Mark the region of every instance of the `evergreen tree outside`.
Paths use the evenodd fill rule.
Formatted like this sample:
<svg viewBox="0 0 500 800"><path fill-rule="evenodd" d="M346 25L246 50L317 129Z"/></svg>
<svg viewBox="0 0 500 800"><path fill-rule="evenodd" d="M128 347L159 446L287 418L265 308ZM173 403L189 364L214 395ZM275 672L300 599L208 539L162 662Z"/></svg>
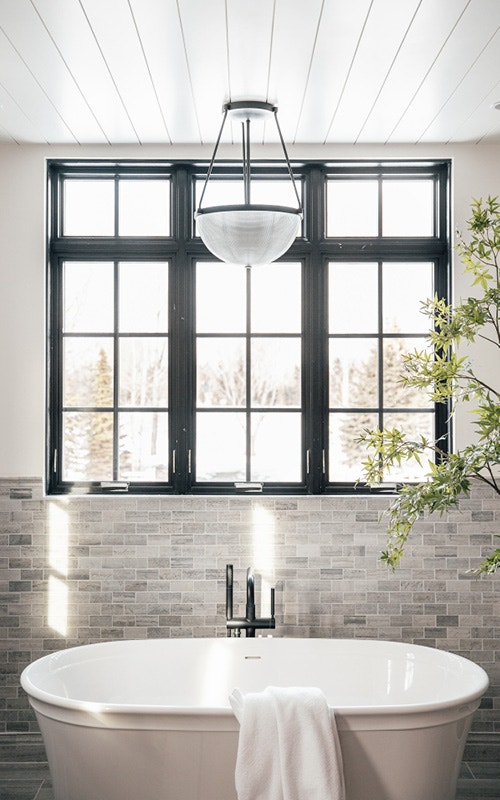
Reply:
<svg viewBox="0 0 500 800"><path fill-rule="evenodd" d="M63 416L64 429L63 434L64 449L63 454L63 471L65 480L88 480L87 468L89 455L88 444L90 437L90 419L88 413L79 411L65 412Z"/></svg>
<svg viewBox="0 0 500 800"><path fill-rule="evenodd" d="M94 405L93 388L93 381L88 382L88 377L94 370L94 358L99 355L99 350L95 351L93 346L86 339L69 340L65 342L64 355L65 361L64 384L64 405L68 410L63 413L63 454L62 462L63 476L65 480L88 480L89 445L91 433L91 418L88 411L80 410L71 410Z"/></svg>
<svg viewBox="0 0 500 800"><path fill-rule="evenodd" d="M106 411L95 411L90 414L90 424L88 448L88 459L87 472L90 480L112 480L113 476L113 413ZM93 381L95 402L96 407L103 408L112 406L113 398L113 390L112 371L105 352L102 347L99 352L99 356Z"/></svg>

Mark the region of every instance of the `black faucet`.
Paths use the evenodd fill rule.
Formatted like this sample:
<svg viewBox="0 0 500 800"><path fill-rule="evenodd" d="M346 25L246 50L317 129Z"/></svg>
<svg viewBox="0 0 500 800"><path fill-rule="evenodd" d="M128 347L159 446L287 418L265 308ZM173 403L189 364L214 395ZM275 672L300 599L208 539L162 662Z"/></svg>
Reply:
<svg viewBox="0 0 500 800"><path fill-rule="evenodd" d="M255 613L254 580L253 572L251 567L247 568L246 589L246 603L245 618L233 618L233 565L226 565L226 625L228 637L234 636L239 637L241 634L241 630L246 630L246 637L255 637L255 629L275 629L275 590L271 587L271 616L268 618L256 618Z"/></svg>

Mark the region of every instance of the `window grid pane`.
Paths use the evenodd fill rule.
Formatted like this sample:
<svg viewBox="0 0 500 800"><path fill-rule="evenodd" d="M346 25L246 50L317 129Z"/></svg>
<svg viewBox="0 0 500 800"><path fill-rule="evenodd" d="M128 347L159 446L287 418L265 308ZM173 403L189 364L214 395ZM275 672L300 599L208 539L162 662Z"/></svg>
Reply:
<svg viewBox="0 0 500 800"><path fill-rule="evenodd" d="M148 481L166 481L168 469L168 262L78 262L65 261L61 269L64 285L62 316L65 328L62 334L62 479L68 481L96 482L121 480ZM119 320L134 333L120 332Z"/></svg>
<svg viewBox="0 0 500 800"><path fill-rule="evenodd" d="M378 181L374 180L346 180L336 179L327 181L327 202L326 235L330 237L374 237L378 235L379 225L378 192L379 192Z"/></svg>
<svg viewBox="0 0 500 800"><path fill-rule="evenodd" d="M430 180L410 180L382 180L382 235L396 237L434 237L434 183Z"/></svg>
<svg viewBox="0 0 500 800"><path fill-rule="evenodd" d="M196 452L196 482L234 482L238 481L299 482L301 470L301 391L302 347L301 326L302 312L301 267L299 263L272 264L255 271L213 262L198 262L196 269L196 401L197 405ZM210 425L220 433L216 455ZM214 461L222 462L211 470L209 462L210 450ZM295 415L281 412L297 408ZM277 297L283 298L283 304L276 303Z"/></svg>
<svg viewBox="0 0 500 800"><path fill-rule="evenodd" d="M424 435L430 438L430 420L434 419L432 401L423 391L404 385L404 357L414 350L423 350L428 344L422 333L427 331L428 321L420 312L420 303L434 292L434 265L429 262L369 262L361 265L331 261L329 265L329 476L330 482L349 482L362 480L363 448L355 442L366 428L388 427L403 423L406 430L413 432L416 438ZM411 477L404 480L418 480L423 471L416 463L410 467ZM355 293L359 301L355 314L352 301L353 285L363 287L364 291ZM404 467L383 478L394 481L404 473ZM365 334L366 329L374 331L375 323L377 330L368 338ZM352 278L348 278L351 268Z"/></svg>
<svg viewBox="0 0 500 800"><path fill-rule="evenodd" d="M110 237L114 236L131 237L166 237L171 235L171 182L169 178L155 176L143 179L121 178L117 181L114 175L97 179L80 177L74 179L67 177L63 180L62 194L63 198L62 213L62 235L68 237Z"/></svg>
<svg viewBox="0 0 500 800"><path fill-rule="evenodd" d="M119 188L118 205L119 210L118 223L118 236L170 236L170 181L155 179L144 180L136 179L121 179L118 184Z"/></svg>
<svg viewBox="0 0 500 800"><path fill-rule="evenodd" d="M64 184L63 235L68 236L113 236L115 228L114 195L114 181L110 179L89 180L79 179L65 179Z"/></svg>
<svg viewBox="0 0 500 800"><path fill-rule="evenodd" d="M328 179L326 185L326 236L340 238L366 238L381 237L406 238L415 237L430 238L436 236L435 189L435 181L431 179L397 177L372 179L351 176L347 179L337 178Z"/></svg>

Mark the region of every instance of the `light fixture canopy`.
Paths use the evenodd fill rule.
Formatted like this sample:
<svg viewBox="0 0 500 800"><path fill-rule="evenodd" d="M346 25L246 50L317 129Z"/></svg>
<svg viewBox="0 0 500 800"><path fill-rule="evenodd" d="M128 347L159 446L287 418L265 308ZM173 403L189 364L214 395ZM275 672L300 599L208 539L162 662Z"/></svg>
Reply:
<svg viewBox="0 0 500 800"><path fill-rule="evenodd" d="M228 263L246 266L256 266L273 262L287 251L298 233L303 215L300 199L277 117L277 106L259 101L238 101L225 104L223 119L195 216L197 231L208 249L219 259ZM262 204L252 204L251 199L250 126L252 121L269 116L274 116L288 171L297 201L297 208ZM202 207L205 192L212 173L221 137L228 114L241 122L243 155L242 160L243 193L244 204Z"/></svg>

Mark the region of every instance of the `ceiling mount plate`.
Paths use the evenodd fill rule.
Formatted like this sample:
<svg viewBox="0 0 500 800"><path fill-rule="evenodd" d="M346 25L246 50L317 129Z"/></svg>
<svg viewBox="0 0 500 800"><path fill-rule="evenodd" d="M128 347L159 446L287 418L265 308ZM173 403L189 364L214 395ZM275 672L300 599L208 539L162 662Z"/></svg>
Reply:
<svg viewBox="0 0 500 800"><path fill-rule="evenodd" d="M224 104L223 110L235 119L240 120L256 120L263 119L276 112L277 108L274 104L261 101L237 101Z"/></svg>

